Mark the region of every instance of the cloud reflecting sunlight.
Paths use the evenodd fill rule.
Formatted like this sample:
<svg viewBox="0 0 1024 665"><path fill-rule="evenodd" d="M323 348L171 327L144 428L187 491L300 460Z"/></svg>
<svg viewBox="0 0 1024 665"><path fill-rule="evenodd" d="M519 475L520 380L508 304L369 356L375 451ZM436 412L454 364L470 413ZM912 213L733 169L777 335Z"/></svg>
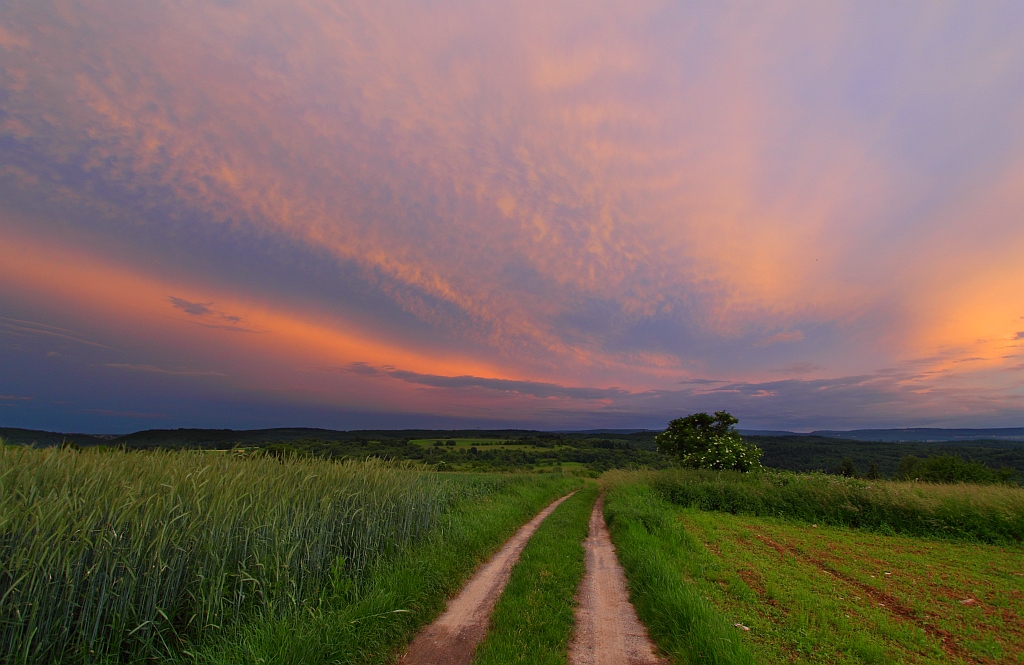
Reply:
<svg viewBox="0 0 1024 665"><path fill-rule="evenodd" d="M105 431L154 426L411 426L662 427L669 418L695 410L730 409L746 426L778 429L886 426L1021 426L1024 412L1024 14L1020 3L795 4L536 2L187 1L13 0L0 16L0 390L3 425Z"/></svg>

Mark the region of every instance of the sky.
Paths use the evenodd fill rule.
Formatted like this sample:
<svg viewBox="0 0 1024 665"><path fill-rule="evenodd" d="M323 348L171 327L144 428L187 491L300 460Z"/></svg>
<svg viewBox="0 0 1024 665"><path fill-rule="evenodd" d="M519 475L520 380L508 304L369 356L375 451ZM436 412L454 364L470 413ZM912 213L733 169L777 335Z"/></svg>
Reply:
<svg viewBox="0 0 1024 665"><path fill-rule="evenodd" d="M800 430L930 426L993 427L1024 426L1024 4L1017 2L729 2L466 0L0 0L0 426L116 434L145 428L313 426L344 429L422 427L663 428L670 419L698 411L729 410L748 428Z"/></svg>

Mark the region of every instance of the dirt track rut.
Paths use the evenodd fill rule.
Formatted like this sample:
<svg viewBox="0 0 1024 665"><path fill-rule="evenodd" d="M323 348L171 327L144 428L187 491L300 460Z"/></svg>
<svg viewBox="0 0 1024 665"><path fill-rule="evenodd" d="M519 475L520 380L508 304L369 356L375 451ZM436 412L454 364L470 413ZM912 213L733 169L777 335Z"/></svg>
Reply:
<svg viewBox="0 0 1024 665"><path fill-rule="evenodd" d="M655 649L629 600L626 578L618 559L603 517L603 496L596 503L590 519L590 533L584 544L586 555L586 572L577 597L579 603L576 615L576 628L569 652L570 665L660 665L667 662L656 655Z"/></svg>
<svg viewBox="0 0 1024 665"><path fill-rule="evenodd" d="M472 660L476 645L485 635L493 608L508 580L512 569L525 545L544 519L559 505L568 498L570 494L553 502L517 531L493 557L478 570L457 596L450 601L445 612L414 639L400 663L404 665L468 665Z"/></svg>

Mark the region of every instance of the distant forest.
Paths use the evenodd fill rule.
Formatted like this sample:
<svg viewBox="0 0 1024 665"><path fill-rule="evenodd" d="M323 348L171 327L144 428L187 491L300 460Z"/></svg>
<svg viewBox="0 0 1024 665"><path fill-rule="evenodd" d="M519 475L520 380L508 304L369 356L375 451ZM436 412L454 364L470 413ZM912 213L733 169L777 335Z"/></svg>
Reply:
<svg viewBox="0 0 1024 665"><path fill-rule="evenodd" d="M822 471L835 474L840 469L844 458L851 458L859 474L865 475L872 461L884 477L895 476L901 457L912 455L921 458L937 455L956 455L966 460L976 462L994 469L1010 467L1017 471L1018 479L1024 476L1024 441L988 440L941 442L894 442L860 441L818 436L749 436L744 438L757 444L765 452L761 462L766 466L796 471Z"/></svg>
<svg viewBox="0 0 1024 665"><path fill-rule="evenodd" d="M571 463L598 473L612 468L647 467L660 468L670 465L670 460L656 451L653 431L597 431L556 433L525 430L377 430L340 431L305 428L287 428L245 431L200 429L148 430L116 437L56 433L0 427L0 436L9 444L45 446L101 446L134 450L193 448L215 450L242 448L262 449L274 455L302 454L342 459L364 459L368 457L422 461L453 469L500 470L525 470ZM866 474L872 462L884 477L895 476L900 460L909 454L921 458L937 455L954 455L996 469L1008 466L1016 470L1018 481L1024 478L1024 441L992 440L937 442L896 442L862 441L810 435L748 435L743 437L764 450L763 464L768 467L796 471L842 472L844 458L849 458L860 476ZM522 449L424 447L409 442L418 439L468 439L499 439Z"/></svg>

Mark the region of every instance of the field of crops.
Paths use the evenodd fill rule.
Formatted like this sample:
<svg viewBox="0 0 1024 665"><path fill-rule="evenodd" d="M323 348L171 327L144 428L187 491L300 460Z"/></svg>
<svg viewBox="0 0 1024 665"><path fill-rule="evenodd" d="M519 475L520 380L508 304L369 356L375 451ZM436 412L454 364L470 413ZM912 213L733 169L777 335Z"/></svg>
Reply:
<svg viewBox="0 0 1024 665"><path fill-rule="evenodd" d="M999 546L929 541L921 538L867 534L848 529L790 524L777 519L741 517L682 509L679 522L702 548L686 570L728 618L750 628L748 638L758 662L954 662L1021 662L1024 657L1024 571L1020 570L1024 551Z"/></svg>
<svg viewBox="0 0 1024 665"><path fill-rule="evenodd" d="M416 551L421 541L443 551L448 538L487 535L451 561L463 562L447 575L457 581L510 529L574 481L568 479L441 474L377 463L342 463L192 452L157 453L83 452L8 447L0 452L0 654L2 662L94 662L176 658L189 651L236 637L249 625L276 625L302 614L351 605L379 583L381 572ZM473 533L451 528L450 514L469 503L485 518ZM445 589L439 588L422 598L444 597ZM406 620L406 632L427 617Z"/></svg>
<svg viewBox="0 0 1024 665"><path fill-rule="evenodd" d="M778 485L778 479L674 471L665 473L613 473L605 477L610 487L606 507L610 528L629 577L636 606L658 644L679 663L871 663L1024 662L1024 551L1012 528L1024 515L1024 489L969 486L945 486L890 483L835 488L825 497L821 478L795 475L783 490L768 498L764 488ZM858 507L865 513L888 516L884 522L872 517L854 525L848 515ZM979 530L976 523L993 515L999 516L996 528Z"/></svg>

